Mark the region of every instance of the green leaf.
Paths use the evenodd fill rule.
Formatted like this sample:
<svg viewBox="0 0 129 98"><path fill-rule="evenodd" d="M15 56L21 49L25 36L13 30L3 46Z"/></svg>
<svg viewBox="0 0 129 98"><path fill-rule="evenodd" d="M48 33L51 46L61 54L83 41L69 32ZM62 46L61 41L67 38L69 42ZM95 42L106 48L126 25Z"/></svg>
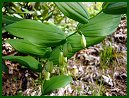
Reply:
<svg viewBox="0 0 129 98"><path fill-rule="evenodd" d="M120 17L122 16L118 15L110 15L102 13L100 14L95 17L91 19L90 19L88 24L79 24L78 27L78 31L80 31L85 35L87 42L87 47L91 46L92 45L96 44L100 42L108 35L109 35L115 31L115 30L118 26L120 22Z"/></svg>
<svg viewBox="0 0 129 98"><path fill-rule="evenodd" d="M45 65L45 69L46 71L51 73L53 69L53 61L49 61L49 59Z"/></svg>
<svg viewBox="0 0 129 98"><path fill-rule="evenodd" d="M18 51L22 53L29 54L41 57L44 57L45 58L50 56L51 48L49 47L44 48L34 45L28 41L23 39L9 39L11 40L6 40L6 42L7 42L14 48Z"/></svg>
<svg viewBox="0 0 129 98"><path fill-rule="evenodd" d="M68 58L70 58L72 56L78 51L84 48L82 47L81 42L81 38L82 38L80 34L76 33L78 34L71 35L73 36L68 37L67 42L71 44L72 50L73 51L68 53Z"/></svg>
<svg viewBox="0 0 129 98"><path fill-rule="evenodd" d="M81 42L81 35L77 33L78 34L75 34L67 38L67 44L68 42L71 46L72 49L71 53L69 50L68 55L67 57L69 58L72 57L75 53L76 52L84 48L82 47ZM55 65L59 64L59 56L60 52L64 51L62 49L63 45L61 46L59 46L53 49L50 55L50 56L49 60L54 62L52 63Z"/></svg>
<svg viewBox="0 0 129 98"><path fill-rule="evenodd" d="M29 41L34 44L41 46L44 45L42 46L46 45L46 47L50 47L48 46L53 47L59 45L65 42L65 34L61 29L54 25L49 23L41 23L37 21L33 20L25 19L26 20L22 20L18 22L11 24L7 26L6 25L6 30L13 35L21 38L25 38L24 39Z"/></svg>
<svg viewBox="0 0 129 98"><path fill-rule="evenodd" d="M88 23L89 16L88 12L84 6L81 2L55 2L56 5L62 13L68 17L81 23Z"/></svg>
<svg viewBox="0 0 129 98"><path fill-rule="evenodd" d="M105 39L105 36L102 36L98 37L86 37L87 46L85 47L89 47L99 43Z"/></svg>
<svg viewBox="0 0 129 98"><path fill-rule="evenodd" d="M71 35L73 36L68 37L67 41L69 42L67 43L70 43L72 47L72 51L68 53L68 58L72 57L74 54L84 48L82 47L81 42L81 35L77 33L78 34ZM102 41L105 37L104 35L104 37L102 36L100 37L85 37L86 39L86 43L87 43L86 47L87 47L97 44Z"/></svg>
<svg viewBox="0 0 129 98"><path fill-rule="evenodd" d="M71 76L61 75L59 76L54 76L51 78L49 79L51 80L45 80L43 86L43 91L42 92L43 94L47 94L55 90L56 89L58 89L66 86L72 81L72 77Z"/></svg>
<svg viewBox="0 0 129 98"><path fill-rule="evenodd" d="M5 23L7 25L14 23L18 21L23 20L21 19L13 16L9 16L3 15L2 18L2 23Z"/></svg>
<svg viewBox="0 0 129 98"><path fill-rule="evenodd" d="M104 2L102 6L102 9L104 13L109 14L126 14L127 12L127 2Z"/></svg>
<svg viewBox="0 0 129 98"><path fill-rule="evenodd" d="M80 32L85 35L87 45L85 46L87 47L100 43L106 36L113 33L118 26L119 25L121 16L119 15L110 15L102 13L93 18L89 20L89 23L85 24L79 24L77 30L78 28L78 32ZM67 38L68 43L70 43L72 47L72 52L69 52L68 54L68 58L70 58L72 56L78 51L82 49L83 49L81 45L81 35L77 34L73 34L73 35Z"/></svg>
<svg viewBox="0 0 129 98"><path fill-rule="evenodd" d="M31 69L32 70L40 72L42 71L42 65L34 58L30 56L3 56L2 59L8 60L15 61L21 64L22 65L27 67Z"/></svg>
<svg viewBox="0 0 129 98"><path fill-rule="evenodd" d="M85 37L97 37L106 36L111 34L115 31L119 24L120 23L121 15L112 15L101 13L99 14L95 17L89 20L89 23L85 24L82 24L78 26L78 31L82 32L83 33Z"/></svg>
<svg viewBox="0 0 129 98"><path fill-rule="evenodd" d="M51 62L52 60L54 65L59 64L59 55L61 51L61 46L57 46L59 47L54 48L51 53L50 56L49 60L50 60Z"/></svg>

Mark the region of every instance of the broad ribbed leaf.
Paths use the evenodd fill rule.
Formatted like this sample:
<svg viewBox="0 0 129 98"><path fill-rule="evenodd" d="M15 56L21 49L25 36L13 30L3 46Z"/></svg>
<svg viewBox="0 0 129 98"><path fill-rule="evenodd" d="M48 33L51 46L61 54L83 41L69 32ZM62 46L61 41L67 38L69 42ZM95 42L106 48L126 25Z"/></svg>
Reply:
<svg viewBox="0 0 129 98"><path fill-rule="evenodd" d="M106 36L111 34L115 31L118 26L120 22L121 16L119 15L112 15L101 13L99 14L95 17L89 20L89 23L85 24L80 24L82 25L78 26L78 31L81 31L85 36L86 37L97 37Z"/></svg>
<svg viewBox="0 0 129 98"><path fill-rule="evenodd" d="M72 52L69 52L68 54L68 58L72 57L74 54L80 50L84 49L83 48L81 44L81 35L79 34L75 34L71 36L67 39L68 43L70 43L72 47ZM86 39L86 45L87 43L86 47L88 47L99 43L106 37L104 36L105 37L102 36L100 37L85 37Z"/></svg>
<svg viewBox="0 0 129 98"><path fill-rule="evenodd" d="M3 56L2 59L8 60L15 61L21 64L22 65L27 67L31 69L31 70L38 71L38 72L42 71L42 65L34 58L30 56Z"/></svg>
<svg viewBox="0 0 129 98"><path fill-rule="evenodd" d="M22 20L22 19L12 16L7 16L3 15L2 18L2 23L6 23L4 24L8 25L18 21Z"/></svg>
<svg viewBox="0 0 129 98"><path fill-rule="evenodd" d="M88 47L99 43L108 35L114 32L115 30L118 26L120 22L120 15L110 15L102 13L93 18L89 20L89 23L85 24L79 24L78 28L78 32L79 31L83 32L81 33L85 35L86 39L86 45L87 43L86 47ZM68 53L68 58L69 58L75 54L73 53L75 53L80 50L83 49L81 45L81 35L77 34L75 34L73 35L69 37L68 37L67 41L71 44L72 48L72 52Z"/></svg>
<svg viewBox="0 0 129 98"><path fill-rule="evenodd" d="M48 47L44 48L34 45L28 41L23 39L9 39L11 40L6 40L6 42L7 42L14 48L18 51L22 53L29 54L42 57L49 57L50 56L51 48L50 47L46 48Z"/></svg>
<svg viewBox="0 0 129 98"><path fill-rule="evenodd" d="M89 47L99 43L104 40L105 36L102 36L98 37L86 37L87 46L85 47Z"/></svg>
<svg viewBox="0 0 129 98"><path fill-rule="evenodd" d="M126 14L127 12L127 2L104 2L102 6L102 9L104 13L109 14Z"/></svg>
<svg viewBox="0 0 129 98"><path fill-rule="evenodd" d="M81 23L85 23L83 24L88 23L89 15L86 9L82 3L80 2L55 2L55 3L61 12L68 17Z"/></svg>
<svg viewBox="0 0 129 98"><path fill-rule="evenodd" d="M11 24L7 26L6 25L6 30L13 35L21 38L25 38L24 39L29 41L34 44L42 46L43 44L43 46L46 45L47 47L51 46L51 47L61 44L65 41L65 34L61 29L54 25L49 23L41 23L37 21L33 20L25 19L26 20L22 20L18 22Z"/></svg>
<svg viewBox="0 0 129 98"><path fill-rule="evenodd" d="M71 76L61 75L59 76L54 76L51 78L49 79L51 80L45 80L43 86L43 91L42 92L43 94L47 94L55 90L56 89L58 89L66 86L72 81L72 77Z"/></svg>

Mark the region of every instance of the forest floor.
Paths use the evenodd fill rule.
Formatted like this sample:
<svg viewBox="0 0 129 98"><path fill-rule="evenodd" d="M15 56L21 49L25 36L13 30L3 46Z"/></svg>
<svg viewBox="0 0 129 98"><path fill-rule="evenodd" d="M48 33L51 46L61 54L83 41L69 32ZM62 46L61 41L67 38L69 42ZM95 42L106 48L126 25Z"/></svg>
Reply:
<svg viewBox="0 0 129 98"><path fill-rule="evenodd" d="M50 94L47 95L50 96L126 96L127 94L127 64L127 23L126 25L127 19L123 17L119 26L115 32L111 35L107 37L104 41L99 44L93 46L86 49L80 51L76 53L73 57L68 60L68 65L67 69L69 73L71 73L73 79L72 83L63 88L56 90ZM5 96L14 96L18 95L27 96L40 96L41 94L41 86L35 80L38 78L39 74L35 73L34 73L30 70L26 68L22 68L18 63L13 63L9 61L3 61L8 68L8 73L2 72L2 95ZM7 55L16 54L17 52L6 43L2 43L2 56ZM6 32L2 34L2 40L6 40L12 37Z"/></svg>

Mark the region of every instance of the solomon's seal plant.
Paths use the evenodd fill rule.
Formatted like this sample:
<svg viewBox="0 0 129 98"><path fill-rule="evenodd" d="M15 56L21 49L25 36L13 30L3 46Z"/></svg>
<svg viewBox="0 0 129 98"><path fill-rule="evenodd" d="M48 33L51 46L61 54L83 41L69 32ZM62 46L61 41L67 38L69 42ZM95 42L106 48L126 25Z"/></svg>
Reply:
<svg viewBox="0 0 129 98"><path fill-rule="evenodd" d="M110 2L104 3L102 7L102 11L94 17L90 18L88 12L85 7L81 2L55 2L55 4L62 13L67 16L67 17L79 22L76 28L76 31L70 34L69 35L63 32L59 27L54 24L48 22L44 22L42 23L35 20L27 19L20 19L9 16L3 16L2 19L2 23L5 23L5 30L9 32L11 34L19 38L20 39L10 39L5 41L8 43L15 49L19 52L25 54L27 54L27 56L3 56L2 59L16 61L22 65L29 68L34 71L41 73L41 75L42 95L48 94L49 93L58 88L63 87L70 83L72 81L72 77L68 74L66 69L67 65L67 60L75 54L75 52L95 44L99 43L108 35L112 34L120 23L121 15L122 14L126 14L127 12L127 3L125 2ZM55 75L52 74L52 69L53 71L54 67L58 67L60 70L59 74ZM45 62L43 63L40 61L44 60ZM44 72L44 78L42 75Z"/></svg>

